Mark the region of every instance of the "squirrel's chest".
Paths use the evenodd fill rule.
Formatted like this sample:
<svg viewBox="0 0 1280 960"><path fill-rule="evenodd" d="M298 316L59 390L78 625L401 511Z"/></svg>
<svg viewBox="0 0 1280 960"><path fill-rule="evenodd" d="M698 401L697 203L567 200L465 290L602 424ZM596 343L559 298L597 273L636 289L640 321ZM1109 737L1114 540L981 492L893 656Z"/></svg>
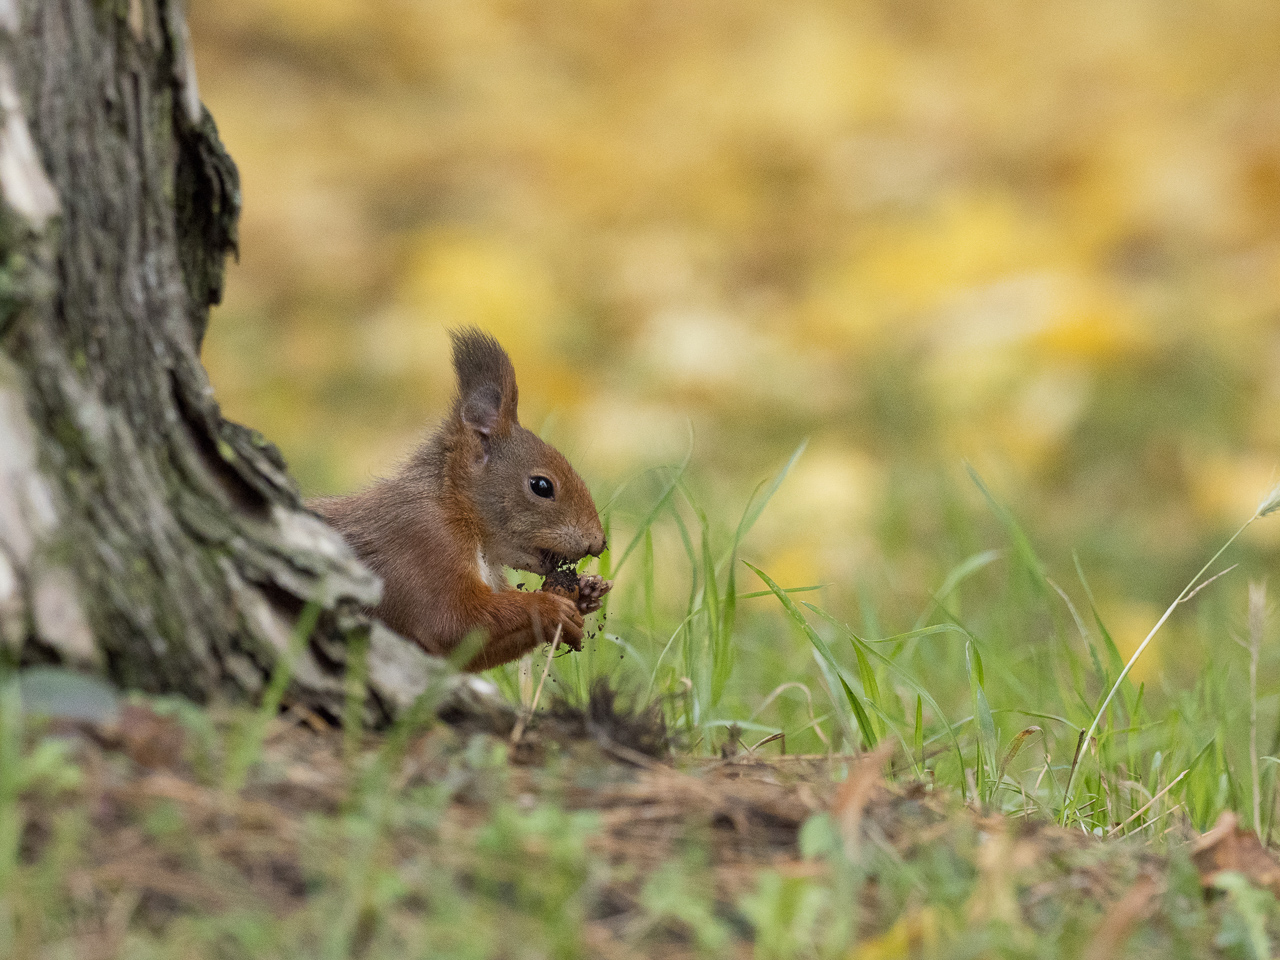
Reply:
<svg viewBox="0 0 1280 960"><path fill-rule="evenodd" d="M491 564L484 555L482 549L478 547L475 559L477 572L481 580L492 590L496 592L507 589L507 582L505 574L501 566L496 564Z"/></svg>

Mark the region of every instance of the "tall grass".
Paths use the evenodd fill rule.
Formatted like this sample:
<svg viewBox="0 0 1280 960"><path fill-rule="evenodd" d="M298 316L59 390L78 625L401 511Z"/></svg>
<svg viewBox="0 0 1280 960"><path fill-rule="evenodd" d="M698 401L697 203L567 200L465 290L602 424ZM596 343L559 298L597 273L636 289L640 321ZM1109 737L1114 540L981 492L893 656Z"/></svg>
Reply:
<svg viewBox="0 0 1280 960"><path fill-rule="evenodd" d="M1223 809L1235 809L1267 832L1272 828L1277 757L1250 750L1260 723L1275 721L1275 696L1264 686L1274 667L1255 632L1251 694L1238 695L1251 663L1221 642L1245 611L1224 606L1236 594L1224 586L1197 593L1217 576L1212 569L1249 524L1280 507L1280 494L1273 493L1195 576L1128 658L1123 658L1079 558L1066 571L1054 571L1036 551L1035 539L971 469L970 478L985 503L987 542L946 569L915 617L897 632L882 630L887 616L865 590L857 601L861 630L850 626L849 608L832 607L813 594L821 585L779 583L753 554L749 534L803 451L803 446L750 496L731 522L699 500L685 463L658 472L609 502L608 521L623 547L603 564L619 581L593 655L557 659L550 675L562 689L584 696L593 675L610 675L665 702L670 722L694 752L749 748L855 753L891 739L898 748L897 768L944 786L993 810L1044 815L1101 834L1159 834L1180 821L1204 830ZM1204 601L1220 588L1221 594L1180 630L1180 657L1204 657L1188 685L1133 683L1133 668L1178 609ZM513 690L514 668L499 679ZM772 597L775 612L758 606ZM1199 635L1198 650L1186 638Z"/></svg>

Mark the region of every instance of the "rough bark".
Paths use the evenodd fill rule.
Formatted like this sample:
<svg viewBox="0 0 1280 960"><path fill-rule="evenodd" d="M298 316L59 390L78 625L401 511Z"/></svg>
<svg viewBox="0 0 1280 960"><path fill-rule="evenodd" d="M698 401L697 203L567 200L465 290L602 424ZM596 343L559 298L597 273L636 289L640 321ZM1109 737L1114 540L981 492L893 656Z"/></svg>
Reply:
<svg viewBox="0 0 1280 960"><path fill-rule="evenodd" d="M379 586L333 531L304 509L281 457L259 434L223 420L198 354L210 307L221 298L225 255L234 250L240 199L237 174L198 95L183 12L177 0L0 0L0 510L0 639L17 662L59 662L104 673L122 686L204 699L215 693L252 696L262 688L307 602L321 605L320 623L293 669L292 697L333 716L341 710L349 649L370 648L367 721L385 723L437 678L457 711L482 688L447 677L442 664L364 617L359 608L375 600Z"/></svg>

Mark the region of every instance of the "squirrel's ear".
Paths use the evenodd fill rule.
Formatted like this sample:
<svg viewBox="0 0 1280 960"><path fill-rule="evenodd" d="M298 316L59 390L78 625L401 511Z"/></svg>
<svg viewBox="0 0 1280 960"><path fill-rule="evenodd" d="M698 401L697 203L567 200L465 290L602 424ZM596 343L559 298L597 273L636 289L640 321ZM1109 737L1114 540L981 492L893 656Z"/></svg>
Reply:
<svg viewBox="0 0 1280 960"><path fill-rule="evenodd" d="M452 332L454 365L458 380L457 412L462 423L480 438L484 459L488 459L490 438L506 436L518 423L517 415L518 395L514 371L509 359L496 340L472 327Z"/></svg>
<svg viewBox="0 0 1280 960"><path fill-rule="evenodd" d="M491 386L484 386L476 389L469 395L462 399L459 410L460 417L464 425L477 435L480 440L484 455L484 460L488 459L490 438L499 432L499 426L501 419L502 399L498 388Z"/></svg>

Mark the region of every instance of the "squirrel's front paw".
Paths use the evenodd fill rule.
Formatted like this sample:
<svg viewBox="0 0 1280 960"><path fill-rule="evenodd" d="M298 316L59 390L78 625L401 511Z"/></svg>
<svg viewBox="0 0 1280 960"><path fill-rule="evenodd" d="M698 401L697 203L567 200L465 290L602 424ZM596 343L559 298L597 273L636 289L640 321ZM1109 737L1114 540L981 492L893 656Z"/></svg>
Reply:
<svg viewBox="0 0 1280 960"><path fill-rule="evenodd" d="M614 585L613 581L604 580L600 575L581 575L579 579L577 603L577 610L584 615L602 608L604 595L610 591Z"/></svg>
<svg viewBox="0 0 1280 960"><path fill-rule="evenodd" d="M552 642L558 627L560 631L560 642L576 651L582 650L583 630L583 619L576 603L571 599L549 592L534 595L541 601L539 615L543 642Z"/></svg>

